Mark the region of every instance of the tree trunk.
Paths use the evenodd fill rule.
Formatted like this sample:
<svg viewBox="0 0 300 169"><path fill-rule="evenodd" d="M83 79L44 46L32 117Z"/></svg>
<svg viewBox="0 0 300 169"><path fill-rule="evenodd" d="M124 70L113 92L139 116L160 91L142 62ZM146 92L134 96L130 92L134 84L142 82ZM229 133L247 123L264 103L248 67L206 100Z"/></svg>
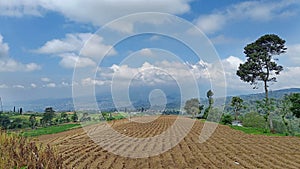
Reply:
<svg viewBox="0 0 300 169"><path fill-rule="evenodd" d="M269 108L270 104L268 95L268 91L267 80L264 81L265 97L265 105L267 109L267 116L269 123L270 130L271 132L274 131L273 124L270 111L270 106Z"/></svg>
<svg viewBox="0 0 300 169"><path fill-rule="evenodd" d="M235 110L235 122L237 119L238 113L236 109Z"/></svg>

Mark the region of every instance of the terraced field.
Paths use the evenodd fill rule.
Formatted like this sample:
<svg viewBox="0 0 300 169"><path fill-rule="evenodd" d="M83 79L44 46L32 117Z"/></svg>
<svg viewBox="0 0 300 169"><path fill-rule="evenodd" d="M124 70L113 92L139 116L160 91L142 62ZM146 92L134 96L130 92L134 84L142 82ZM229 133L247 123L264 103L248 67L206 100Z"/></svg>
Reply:
<svg viewBox="0 0 300 169"><path fill-rule="evenodd" d="M129 149L133 151L140 151L147 150L147 144L136 144L128 142L123 142L124 138L118 138L114 136L108 137L109 133L105 132L105 124L94 125L87 128L88 134L82 129L77 129L61 133L38 137L41 142L48 143L57 147L59 152L63 155L64 163L67 168L132 168L136 169L147 168L269 168L292 168L296 169L300 168L300 137L277 137L254 135L250 135L231 129L227 126L219 125L213 135L205 143L199 143L199 136L204 123L197 121L184 139L167 151L157 155L143 158L135 158L125 157L111 153L108 149L118 150L121 152ZM175 122L176 116L162 116L157 119L152 121L145 117L145 123L139 123L126 120L117 121L110 124L114 129L123 135L138 138L152 138L168 130ZM171 133L169 138L159 142L150 149L159 149L170 144L174 138ZM177 126L176 130L185 131L185 127ZM95 142L100 140L104 146L100 146ZM191 121L185 118L186 122ZM101 140L101 138L106 138L106 140Z"/></svg>

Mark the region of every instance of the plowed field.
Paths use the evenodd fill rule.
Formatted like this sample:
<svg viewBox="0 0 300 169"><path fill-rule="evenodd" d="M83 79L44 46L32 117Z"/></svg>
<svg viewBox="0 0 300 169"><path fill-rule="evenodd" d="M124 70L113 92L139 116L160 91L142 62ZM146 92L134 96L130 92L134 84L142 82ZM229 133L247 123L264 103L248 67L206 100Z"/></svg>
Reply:
<svg viewBox="0 0 300 169"><path fill-rule="evenodd" d="M124 157L111 153L95 143L86 133L83 129L77 129L57 134L38 137L41 142L48 143L57 147L59 152L63 155L64 163L67 168L130 168L136 169L149 168L215 168L265 168L270 169L281 168L289 168L300 169L300 137L276 137L246 134L232 129L227 126L219 125L212 136L205 143L199 143L199 136L204 123L197 120L188 135L171 149L165 152L155 156L144 158L134 158ZM173 124L176 117L172 116L163 116L155 120L147 123L130 122L126 120L122 120L111 123L112 128L124 135L139 138L143 138L152 137L160 134L168 129ZM123 149L136 149L129 144L119 145L116 149L125 150ZM99 127L103 127L103 123L98 125L90 126L88 130L95 130ZM168 144L168 140L165 142L157 144L160 145ZM112 143L112 149L114 144Z"/></svg>

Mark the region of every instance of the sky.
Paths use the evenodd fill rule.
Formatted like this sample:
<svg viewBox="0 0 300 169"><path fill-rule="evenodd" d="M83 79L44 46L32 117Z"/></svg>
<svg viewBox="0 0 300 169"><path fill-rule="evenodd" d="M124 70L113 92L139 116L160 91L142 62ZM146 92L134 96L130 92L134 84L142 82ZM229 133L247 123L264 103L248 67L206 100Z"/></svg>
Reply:
<svg viewBox="0 0 300 169"><path fill-rule="evenodd" d="M126 98L127 91L136 88L157 88L170 91L179 89L186 97L195 96L205 97L205 91L211 88L215 89L217 96L228 95L234 95L263 92L262 86L254 91L250 85L241 81L236 75L237 67L246 60L242 49L248 44L253 42L261 36L267 34L276 34L286 41L287 52L277 57L284 69L277 78L278 82L269 85L271 90L295 87L300 87L300 81L298 77L300 70L300 0L253 0L249 1L233 0L222 1L218 0L154 0L150 1L128 0L119 1L115 0L67 0L63 1L57 0L0 0L0 97L6 101L31 100L46 98L65 98L88 95L94 92L99 94L111 92Z"/></svg>

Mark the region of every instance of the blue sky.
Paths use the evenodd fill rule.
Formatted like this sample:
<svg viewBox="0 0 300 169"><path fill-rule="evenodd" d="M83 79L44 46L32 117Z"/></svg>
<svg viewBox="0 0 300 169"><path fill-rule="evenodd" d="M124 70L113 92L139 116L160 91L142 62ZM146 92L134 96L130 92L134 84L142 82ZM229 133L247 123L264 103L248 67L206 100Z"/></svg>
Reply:
<svg viewBox="0 0 300 169"><path fill-rule="evenodd" d="M43 98L63 98L72 96L72 87L76 86L84 93L85 89L95 85L98 93L109 92L113 77L117 76L114 83L120 84L120 91L125 80L142 80L142 85L172 86L173 80L168 81L168 77L174 76L184 79L191 74L197 82L201 94L210 88L212 83L219 87L218 79L220 75L215 62L210 61L208 54L199 59L192 50L177 39L170 37L153 34L144 34L132 36L116 44L111 44L112 39L134 34L141 29L162 27L166 30L179 30L181 26L171 27L170 21L151 17L122 19L104 27L108 23L123 16L140 12L156 12L167 13L183 19L198 27L208 39L216 50L220 59L216 62L223 64L223 74L226 80L226 85L222 84L228 95L234 95L257 92L263 92L262 88L255 90L248 84L241 82L235 74L238 65L246 60L243 51L245 45L254 41L262 35L273 33L286 40L287 53L278 57L279 63L284 66L284 70L278 78L278 82L270 86L271 90L293 87L300 87L300 81L296 78L299 74L300 68L300 22L300 2L296 0L265 0L251 1L229 0L224 1L214 0L169 0L163 1L157 0L144 2L135 0L113 1L92 1L68 0L64 1L54 0L49 1L43 0L24 1L20 0L0 0L0 95L5 101L27 100ZM110 49L112 49L99 64L99 58L91 57ZM81 74L73 79L74 66ZM186 35L182 32L182 36L191 36L186 29ZM164 69L165 73L153 70ZM101 33L100 29L105 29L105 34ZM188 68L189 74L184 70ZM200 49L202 44L198 44ZM86 74L82 72L91 72Z"/></svg>

